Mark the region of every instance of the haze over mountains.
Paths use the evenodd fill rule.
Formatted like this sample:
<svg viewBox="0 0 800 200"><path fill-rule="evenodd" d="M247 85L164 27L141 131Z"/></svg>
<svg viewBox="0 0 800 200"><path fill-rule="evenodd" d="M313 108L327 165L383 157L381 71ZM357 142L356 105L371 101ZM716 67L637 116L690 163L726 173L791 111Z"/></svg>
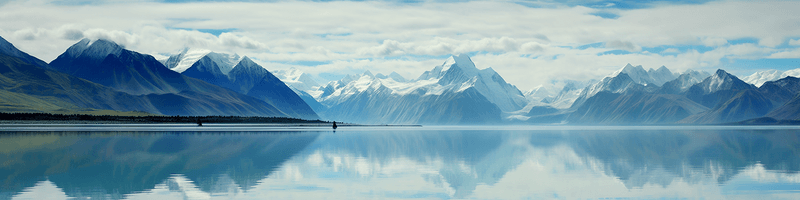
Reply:
<svg viewBox="0 0 800 200"><path fill-rule="evenodd" d="M795 120L800 118L800 87L799 70L780 71L774 70L762 71L741 79L720 69L713 73L689 70L678 74L663 66L652 70L628 64L598 81L565 81L563 88L538 88L522 92L491 68L479 69L467 55L454 55L413 80L394 72L388 75L367 72L346 76L340 80L321 83L312 76L297 69L271 70L258 64L248 57L199 49L186 49L163 60L157 60L152 56L135 52L107 40L80 40L49 64L17 49L0 37L0 100L2 112L56 112L84 110L136 111L167 115L232 115L288 117L372 124L546 124L558 123L579 124L709 124L728 123L765 117L775 120Z"/></svg>

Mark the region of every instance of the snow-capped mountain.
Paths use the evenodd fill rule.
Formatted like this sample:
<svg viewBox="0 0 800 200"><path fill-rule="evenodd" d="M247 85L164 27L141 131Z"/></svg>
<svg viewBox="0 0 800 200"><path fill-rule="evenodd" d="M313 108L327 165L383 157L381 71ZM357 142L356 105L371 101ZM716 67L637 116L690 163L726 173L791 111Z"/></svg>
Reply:
<svg viewBox="0 0 800 200"><path fill-rule="evenodd" d="M176 54L171 56L166 60L163 61L163 64L172 70L181 73L188 69L197 62L201 59L205 57L211 61L217 64L219 69L222 74L228 74L233 68L243 57L236 54L229 54L213 52L209 50L203 49L191 49L187 48Z"/></svg>
<svg viewBox="0 0 800 200"><path fill-rule="evenodd" d="M274 105L290 116L305 119L317 119L319 118L315 111L293 90L266 69L245 56L232 68L226 76L217 76L218 80L210 83L219 83L219 86L225 87L246 95L254 97ZM184 74L195 71L194 68L201 68L204 62L197 62L184 72ZM197 78L204 77L208 77L210 73L206 73L206 75L198 74L188 74L197 76ZM216 62L207 62L212 66ZM206 59L210 56L205 56L201 61ZM218 62L215 66L221 66Z"/></svg>
<svg viewBox="0 0 800 200"><path fill-rule="evenodd" d="M398 82L405 82L409 81L396 72L392 71L394 72L391 73L387 76L380 73L376 74L375 77L383 79L390 78Z"/></svg>
<svg viewBox="0 0 800 200"><path fill-rule="evenodd" d="M467 54L456 55L451 57L441 65L430 71L425 72L416 80L421 82L436 80L438 84L443 85L464 83L474 80L474 87L490 101L498 106L505 112L510 112L519 110L527 104L524 96L516 87L508 83L496 72L492 68L488 68L481 70L477 69Z"/></svg>
<svg viewBox="0 0 800 200"><path fill-rule="evenodd" d="M761 87L764 83L769 81L773 81L790 76L795 77L800 77L800 68L791 70L783 71L773 69L762 71L757 72L749 76L741 78L743 81L754 85L757 87Z"/></svg>
<svg viewBox="0 0 800 200"><path fill-rule="evenodd" d="M664 66L662 66L657 69L652 69L652 68L648 70L648 74L652 80L652 83L657 84L655 85L660 86L669 81L676 79L679 74L671 72L669 69Z"/></svg>
<svg viewBox="0 0 800 200"><path fill-rule="evenodd" d="M272 73L278 78L289 86L293 88L310 94L313 92L317 93L320 84L316 81L314 79L311 75L300 70L295 68L291 68L287 70L273 70ZM317 97L320 94L316 94Z"/></svg>
<svg viewBox="0 0 800 200"><path fill-rule="evenodd" d="M674 80L667 82L663 84L659 91L660 93L671 94L677 94L682 93L688 90L692 86L703 81L703 80L711 75L710 73L703 71L687 70L677 78Z"/></svg>
<svg viewBox="0 0 800 200"><path fill-rule="evenodd" d="M565 109L570 107L580 96L580 95L585 89L579 85L579 82L572 82L568 82L564 87L550 102L550 106L559 109Z"/></svg>
<svg viewBox="0 0 800 200"><path fill-rule="evenodd" d="M196 49L184 49L184 50L164 61L165 65L174 71L190 77L199 79L209 83L235 91L261 100L276 106L280 110L292 117L307 119L318 119L319 117L310 105L315 105L320 103L305 101L314 98L305 98L301 92L297 92L266 69L246 56L240 56L236 54L230 54L214 52L208 50Z"/></svg>
<svg viewBox="0 0 800 200"><path fill-rule="evenodd" d="M613 93L624 93L634 88L638 89L642 88L654 90L667 82L675 79L675 75L670 70L663 66L656 70L651 69L647 71L640 65L635 67L628 63L626 66L597 82L586 87L571 106L571 108L576 108L582 104L586 99L590 98L600 92L606 91Z"/></svg>
<svg viewBox="0 0 800 200"><path fill-rule="evenodd" d="M634 82L642 85L655 84L656 86L660 86L663 84L676 78L676 75L664 66L662 66L656 70L650 69L646 71L641 65L635 66L635 67L628 63L626 66L608 76L612 78L617 76L621 73L627 74Z"/></svg>
<svg viewBox="0 0 800 200"><path fill-rule="evenodd" d="M167 68L152 56L128 50L113 42L106 40L93 40L84 39L72 46L50 63L51 67L61 72L82 78L129 94L144 96L161 114L172 115L211 115L274 116L286 117L287 115L273 105L253 97L242 94L193 78L178 73Z"/></svg>
<svg viewBox="0 0 800 200"><path fill-rule="evenodd" d="M500 114L504 107L508 111L516 111L526 104L525 98L516 87L505 82L502 77L490 68L478 70L467 55L457 55L451 57L442 64L430 71L426 71L417 80L407 80L395 73L385 76L380 74L375 75L368 71L359 75L349 75L340 80L331 82L319 88L321 92L317 100L330 108L322 114L324 118L332 120L342 120L355 122L378 123L411 123L434 124L451 124L494 123L500 121Z"/></svg>
<svg viewBox="0 0 800 200"><path fill-rule="evenodd" d="M540 85L536 87L523 93L524 96L529 103L527 104L530 105L543 105L548 103L548 100L553 97L553 93L552 95L544 86Z"/></svg>
<svg viewBox="0 0 800 200"><path fill-rule="evenodd" d="M756 89L753 85L746 83L737 77L728 73L722 69L716 71L713 75L705 79L701 82L693 86L690 90L700 90L704 94L709 94L720 91L727 90L735 90Z"/></svg>

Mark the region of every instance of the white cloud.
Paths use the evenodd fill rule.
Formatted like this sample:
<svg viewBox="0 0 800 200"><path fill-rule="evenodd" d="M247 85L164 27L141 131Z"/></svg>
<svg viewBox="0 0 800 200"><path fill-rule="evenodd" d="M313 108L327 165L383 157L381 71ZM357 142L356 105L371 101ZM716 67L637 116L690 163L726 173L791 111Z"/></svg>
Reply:
<svg viewBox="0 0 800 200"><path fill-rule="evenodd" d="M703 46L704 45L710 47L715 47L722 46L728 44L728 42L726 39L722 38L704 38L706 39L702 39Z"/></svg>
<svg viewBox="0 0 800 200"><path fill-rule="evenodd" d="M767 58L787 59L794 58L800 58L800 49L790 49L792 50L788 50L774 53L768 56Z"/></svg>
<svg viewBox="0 0 800 200"><path fill-rule="evenodd" d="M760 40L759 41L759 45L770 47L774 47L779 45L782 44L784 40L780 38L776 37L766 37L768 38L763 38Z"/></svg>
<svg viewBox="0 0 800 200"><path fill-rule="evenodd" d="M219 38L224 46L235 47L249 49L262 49L266 47L265 45L259 42L247 37L234 35L235 34L227 33L227 32L219 35Z"/></svg>
<svg viewBox="0 0 800 200"><path fill-rule="evenodd" d="M52 5L46 1L14 1L0 7L0 35L21 49L47 61L52 60L81 37L110 39L136 51L152 54L174 53L185 47L191 47L237 53L273 63L284 63L298 61L317 61L331 64L319 66L315 68L300 66L310 73L341 72L333 69L350 69L356 71L375 68L378 72L397 71L404 75L417 75L441 62L430 57L441 57L449 54L481 52L474 60L486 60L483 67L492 67L504 76L515 76L506 80L525 89L544 83L554 77L598 78L628 63L640 63L655 67L663 65L678 69L723 67L719 61L724 58L756 59L770 57L792 57L794 51L774 49L788 38L800 38L800 26L786 26L800 21L800 3L785 1L763 2L727 1L685 5L657 5L651 8L614 11L620 18L605 19L592 16L600 9L577 6L573 7L559 6L527 7L511 2L481 1L450 3L401 4L389 2L322 2L284 1L265 3L221 2L186 3L178 4L116 2L77 6ZM692 50L678 51L682 45L704 45L713 49L704 53ZM745 45L728 43L743 38L756 38L758 43ZM597 55L616 48L634 53L624 55ZM195 31L199 29L234 30L217 35ZM643 51L659 46L671 47L660 54ZM580 49L574 47L602 42L605 46ZM800 45L797 39L790 39L789 45ZM415 68L406 65L421 64Z"/></svg>
<svg viewBox="0 0 800 200"><path fill-rule="evenodd" d="M800 39L792 39L789 41L789 45L798 46L800 46Z"/></svg>

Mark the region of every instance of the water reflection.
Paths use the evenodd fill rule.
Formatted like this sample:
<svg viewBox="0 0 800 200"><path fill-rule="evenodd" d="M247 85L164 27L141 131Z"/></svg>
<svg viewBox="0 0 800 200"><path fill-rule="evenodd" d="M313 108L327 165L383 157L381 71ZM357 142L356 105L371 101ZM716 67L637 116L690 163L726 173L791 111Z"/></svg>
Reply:
<svg viewBox="0 0 800 200"><path fill-rule="evenodd" d="M246 191L285 161L301 150L315 139L320 133L306 132L272 133L258 134L226 133L189 133L183 132L151 134L129 133L122 132L94 133L63 133L7 134L0 137L0 162L0 177L5 177L2 186L3 197L9 197L29 187L36 188L42 181L53 183L70 197L90 197L94 199L119 199L128 194L149 190L171 178L175 174L180 174L187 179L199 184L193 186L205 192L214 192L218 184L234 184Z"/></svg>
<svg viewBox="0 0 800 200"><path fill-rule="evenodd" d="M195 199L324 198L343 199L366 198L460 198L495 199L542 198L547 199L602 198L756 198L797 198L800 191L800 134L793 130L501 130L409 130L340 130L335 133L303 132L244 134L146 134L124 133L3 135L0 139L0 177L4 177L1 199L35 199L46 197L90 197L94 199Z"/></svg>

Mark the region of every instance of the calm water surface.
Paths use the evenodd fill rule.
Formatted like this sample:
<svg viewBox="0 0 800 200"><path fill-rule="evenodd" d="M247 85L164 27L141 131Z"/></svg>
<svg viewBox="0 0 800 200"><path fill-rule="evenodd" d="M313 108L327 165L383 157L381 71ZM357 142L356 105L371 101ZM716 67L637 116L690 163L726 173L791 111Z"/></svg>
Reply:
<svg viewBox="0 0 800 200"><path fill-rule="evenodd" d="M334 133L328 129L244 126L212 126L205 127L101 126L79 127L46 126L32 127L0 127L0 168L0 199L349 199L556 199L639 198L740 199L800 199L800 127L434 127L412 128L341 128Z"/></svg>

